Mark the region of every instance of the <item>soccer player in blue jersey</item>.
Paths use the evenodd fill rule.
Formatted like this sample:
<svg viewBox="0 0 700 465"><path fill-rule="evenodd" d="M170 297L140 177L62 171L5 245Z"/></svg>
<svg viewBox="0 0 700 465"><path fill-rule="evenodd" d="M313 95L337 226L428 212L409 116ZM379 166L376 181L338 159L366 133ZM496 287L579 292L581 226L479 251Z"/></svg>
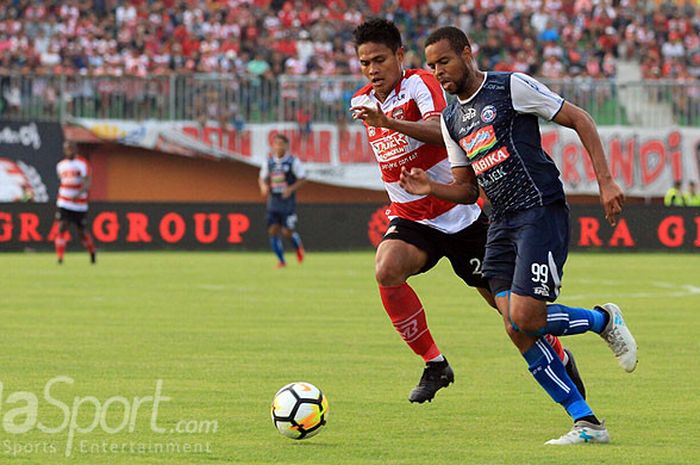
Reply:
<svg viewBox="0 0 700 465"><path fill-rule="evenodd" d="M288 153L289 141L285 135L277 134L273 137L272 148L272 153L263 164L261 168L258 181L262 196L267 198L267 221L270 244L278 260L277 268L281 268L286 266L282 236L290 240L295 248L298 262L303 262L305 252L300 235L296 230L297 217L296 212L296 192L306 181L306 172L300 160L296 157Z"/></svg>
<svg viewBox="0 0 700 465"><path fill-rule="evenodd" d="M613 226L625 200L622 191L610 175L596 126L588 113L563 99L529 76L518 73L486 73L477 68L467 36L456 27L443 27L433 32L425 42L426 61L445 91L458 97L442 112L441 125L455 181L448 185L436 183L420 169L402 170L401 185L413 194L430 194L446 200L468 203L477 201L480 186L493 204L483 269L505 322L507 332L527 362L530 372L556 403L561 404L574 421L573 430L546 443L559 445L609 441L608 429L593 413L543 335L569 335L592 331L604 337L625 372L633 372L637 363L637 347L618 306L610 303L587 309L551 303L558 297L564 264L568 252L569 230L568 208L558 169L541 147L538 116L575 130L590 156L596 174L606 218Z"/></svg>

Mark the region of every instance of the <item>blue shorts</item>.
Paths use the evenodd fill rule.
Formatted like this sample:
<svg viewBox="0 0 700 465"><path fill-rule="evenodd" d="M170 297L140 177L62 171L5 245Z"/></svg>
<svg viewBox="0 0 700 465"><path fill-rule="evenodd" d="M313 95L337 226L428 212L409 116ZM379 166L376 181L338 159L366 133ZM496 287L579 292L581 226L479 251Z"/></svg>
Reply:
<svg viewBox="0 0 700 465"><path fill-rule="evenodd" d="M279 225L289 230L295 230L297 221L298 219L296 213L293 211L282 211L268 210L266 216L267 226L275 225Z"/></svg>
<svg viewBox="0 0 700 465"><path fill-rule="evenodd" d="M492 288L493 292L509 289L514 293L550 302L555 301L559 294L564 265L567 259L570 232L569 227L569 210L565 203L559 202L554 204L529 209L514 213L499 221L490 225L483 268L484 275L491 282L497 282L501 289Z"/></svg>

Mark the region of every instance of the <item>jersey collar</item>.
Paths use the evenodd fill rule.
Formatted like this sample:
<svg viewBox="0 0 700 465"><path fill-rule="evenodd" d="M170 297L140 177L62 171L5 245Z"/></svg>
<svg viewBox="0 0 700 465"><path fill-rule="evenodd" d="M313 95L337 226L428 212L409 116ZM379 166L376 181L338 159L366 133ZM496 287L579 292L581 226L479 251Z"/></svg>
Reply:
<svg viewBox="0 0 700 465"><path fill-rule="evenodd" d="M470 102L480 91L483 87L488 77L488 72L484 72L484 77L478 89L470 96L467 99L463 100L458 97L457 98L460 104L466 104Z"/></svg>

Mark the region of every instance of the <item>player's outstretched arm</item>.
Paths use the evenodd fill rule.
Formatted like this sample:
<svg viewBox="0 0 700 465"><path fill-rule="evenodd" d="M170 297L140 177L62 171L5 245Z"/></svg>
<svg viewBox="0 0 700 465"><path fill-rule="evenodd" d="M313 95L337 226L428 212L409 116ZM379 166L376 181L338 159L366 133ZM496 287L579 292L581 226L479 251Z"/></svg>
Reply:
<svg viewBox="0 0 700 465"><path fill-rule="evenodd" d="M608 167L601 140L592 117L584 110L568 102L564 102L563 106L554 118L553 121L561 125L574 129L577 133L592 162L599 186L601 200L607 220L613 227L616 223L616 218L622 211L624 204L624 194L619 185L613 180Z"/></svg>
<svg viewBox="0 0 700 465"><path fill-rule="evenodd" d="M432 195L441 199L455 203L468 204L475 203L479 195L479 189L473 169L469 166L452 168L453 180L450 184L444 184L436 182L430 178L425 171L419 168L413 168L409 170L403 167L401 171L399 183L402 188L408 192L415 195Z"/></svg>
<svg viewBox="0 0 700 465"><path fill-rule="evenodd" d="M408 121L391 118L385 115L378 104L375 108L366 106L357 106L350 109L353 113L353 119L359 119L371 126L385 128L399 132L426 143L443 147L444 143L441 132L439 119L438 115L430 117L424 120L414 121Z"/></svg>

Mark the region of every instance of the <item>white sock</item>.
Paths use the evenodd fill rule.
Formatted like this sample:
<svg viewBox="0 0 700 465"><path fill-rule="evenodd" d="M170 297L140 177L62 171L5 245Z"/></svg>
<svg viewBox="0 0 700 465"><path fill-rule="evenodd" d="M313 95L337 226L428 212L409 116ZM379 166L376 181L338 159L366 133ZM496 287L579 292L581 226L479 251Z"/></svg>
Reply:
<svg viewBox="0 0 700 465"><path fill-rule="evenodd" d="M445 361L445 357L441 354L429 360L428 363L437 362L441 362Z"/></svg>

